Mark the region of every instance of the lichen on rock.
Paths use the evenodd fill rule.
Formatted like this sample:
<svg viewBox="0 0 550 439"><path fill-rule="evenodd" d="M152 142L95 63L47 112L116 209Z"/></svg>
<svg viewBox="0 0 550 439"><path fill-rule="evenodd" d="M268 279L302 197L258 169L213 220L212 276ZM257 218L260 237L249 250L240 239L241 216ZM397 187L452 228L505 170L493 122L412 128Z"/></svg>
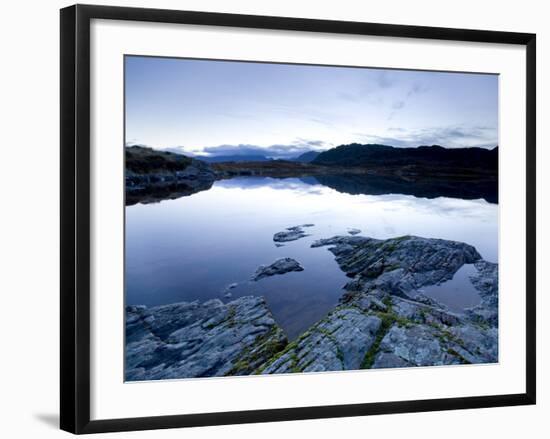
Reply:
<svg viewBox="0 0 550 439"><path fill-rule="evenodd" d="M204 302L185 302L149 308L141 306L128 306L126 310L126 380L131 381L231 375L240 369L255 369L287 344L286 335L275 322L263 298L250 296L239 298L226 304L217 299Z"/></svg>

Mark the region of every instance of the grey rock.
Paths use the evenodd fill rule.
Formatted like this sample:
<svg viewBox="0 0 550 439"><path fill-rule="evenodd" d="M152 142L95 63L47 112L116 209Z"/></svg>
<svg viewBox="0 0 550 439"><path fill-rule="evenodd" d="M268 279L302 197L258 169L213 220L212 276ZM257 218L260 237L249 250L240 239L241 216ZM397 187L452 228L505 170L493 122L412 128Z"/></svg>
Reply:
<svg viewBox="0 0 550 439"><path fill-rule="evenodd" d="M146 204L160 201L166 199L174 199L210 189L217 177L216 173L209 164L197 159L190 159L190 163L185 169L177 171L171 171L165 170L161 172L145 173L137 173L127 170L125 177L126 204L129 205L140 203Z"/></svg>
<svg viewBox="0 0 550 439"><path fill-rule="evenodd" d="M128 381L171 379L252 373L259 366L287 344L286 337L281 329L276 324L263 298L259 297L242 297L226 304L217 299L202 303L196 302L185 302L149 308L131 306L126 308L126 365L125 376Z"/></svg>
<svg viewBox="0 0 550 439"><path fill-rule="evenodd" d="M285 350L272 361L259 368L263 374L298 372L309 372L347 370L359 369L366 353L372 345L381 324L381 319L375 315L366 315L354 307L339 307L299 337L296 341L289 344Z"/></svg>
<svg viewBox="0 0 550 439"><path fill-rule="evenodd" d="M409 236L385 240L356 236L341 236L315 241L311 247L328 246L341 268L351 279L346 285L340 306L358 309L365 318L377 316L383 319L375 336L374 344L371 336L365 338L357 337L357 341L371 346L360 366L366 368L402 367L474 363L489 363L498 361L498 265L483 261L474 247L458 242ZM465 263L474 263L476 272L471 279L473 285L480 293L482 303L461 313L450 312L445 306L421 293L419 289L424 286L438 284L450 279ZM339 320L338 314L333 313L327 318Z"/></svg>
<svg viewBox="0 0 550 439"><path fill-rule="evenodd" d="M309 236L303 229L309 227L313 227L315 224L304 224L290 227L285 230L274 234L273 239L276 243L287 242L297 240L304 237Z"/></svg>
<svg viewBox="0 0 550 439"><path fill-rule="evenodd" d="M484 261L472 246L458 242L407 236L388 240L380 240L359 236L342 236L313 242L312 247L328 246L342 270L350 277L339 305L295 340L289 344L261 298L240 298L225 305L217 299L200 304L196 302L149 308L133 306L127 308L127 379L131 380L207 376L333 371L366 368L385 368L498 362L498 265ZM459 313L449 311L445 306L421 293L420 288L449 280L465 263L474 263L477 272L471 276L471 283L480 292L481 304ZM254 280L278 274L304 270L298 262L290 258L282 258L267 266L260 267L254 276Z"/></svg>
<svg viewBox="0 0 550 439"><path fill-rule="evenodd" d="M405 293L427 285L439 284L452 278L458 269L466 263L473 263L481 260L481 257L474 247L467 244L453 241L407 236L384 240L358 236L339 236L315 241L311 247L330 246L329 250L336 256L336 260L342 270L355 281L353 287L364 290L373 287L393 289L394 294Z"/></svg>
<svg viewBox="0 0 550 439"><path fill-rule="evenodd" d="M232 292L230 291L238 286L238 283L232 283L228 285L223 289L222 293L225 298L231 298L232 296Z"/></svg>
<svg viewBox="0 0 550 439"><path fill-rule="evenodd" d="M361 233L361 230L356 228L349 228L347 232L349 233L347 234L349 234L353 236L353 235L357 235Z"/></svg>
<svg viewBox="0 0 550 439"><path fill-rule="evenodd" d="M470 279L472 283L479 292L482 299L480 304L465 311L471 318L481 324L487 323L494 327L498 327L498 264L488 262L481 260L474 264L477 271Z"/></svg>
<svg viewBox="0 0 550 439"><path fill-rule="evenodd" d="M278 259L270 265L263 265L258 268L254 274L252 278L253 281L257 281L269 276L280 275L290 272L296 272L305 270L296 260L287 257Z"/></svg>
<svg viewBox="0 0 550 439"><path fill-rule="evenodd" d="M428 366L450 364L460 364L461 360L457 357L449 353L436 334L437 330L425 325L412 325L408 327L393 325L381 342L379 352L373 364L373 368L379 368L388 360L382 356L381 362L377 362L381 354L391 354L393 358L397 358L407 365L422 366Z"/></svg>

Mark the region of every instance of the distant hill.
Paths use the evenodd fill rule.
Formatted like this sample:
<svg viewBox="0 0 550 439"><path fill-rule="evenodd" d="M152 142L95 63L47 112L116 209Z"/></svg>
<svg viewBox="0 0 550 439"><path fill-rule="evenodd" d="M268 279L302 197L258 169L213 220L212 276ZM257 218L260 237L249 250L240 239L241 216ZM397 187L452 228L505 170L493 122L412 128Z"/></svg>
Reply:
<svg viewBox="0 0 550 439"><path fill-rule="evenodd" d="M197 154L196 158L204 161L210 163L235 162L259 162L268 161L272 159L262 155L231 155L209 156L198 156Z"/></svg>
<svg viewBox="0 0 550 439"><path fill-rule="evenodd" d="M303 163L309 163L316 159L320 153L316 151L308 151L290 160Z"/></svg>
<svg viewBox="0 0 550 439"><path fill-rule="evenodd" d="M390 146L377 144L355 144L342 145L319 154L311 163L328 166L353 167L396 167L411 166L455 168L470 169L481 169L489 171L498 171L498 146L490 150L476 147L466 148L445 148L439 145L427 146L420 146L416 148L398 148Z"/></svg>
<svg viewBox="0 0 550 439"><path fill-rule="evenodd" d="M155 150L151 148L138 145L125 147L125 166L127 171L137 174L141 174L169 172L184 171L194 160L184 155L166 151Z"/></svg>

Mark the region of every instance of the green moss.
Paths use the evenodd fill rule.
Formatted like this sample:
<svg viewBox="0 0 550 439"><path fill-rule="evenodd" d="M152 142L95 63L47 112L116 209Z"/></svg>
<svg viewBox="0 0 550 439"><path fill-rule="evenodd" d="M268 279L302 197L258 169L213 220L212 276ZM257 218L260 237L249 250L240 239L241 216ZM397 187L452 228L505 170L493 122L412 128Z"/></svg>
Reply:
<svg viewBox="0 0 550 439"><path fill-rule="evenodd" d="M242 354L238 360L234 364L234 365L227 375L245 375L257 373L257 369L258 363L262 363L267 358L271 358L287 346L286 340L281 338L281 330L273 325L269 332L256 338L253 344L249 347L243 350Z"/></svg>
<svg viewBox="0 0 550 439"><path fill-rule="evenodd" d="M227 322L227 326L230 327L230 328L235 326L237 322L235 318L236 312L236 310L234 306L230 306L229 308L227 317L225 321Z"/></svg>
<svg viewBox="0 0 550 439"><path fill-rule="evenodd" d="M383 312L376 311L372 313L381 319L381 324L374 341L370 348L367 352L361 364L361 369L368 369L372 367L376 356L380 348L380 344L387 333L394 324L401 327L409 328L413 326L414 322L397 314L393 309L392 297L388 295L381 300L387 306L387 311Z"/></svg>
<svg viewBox="0 0 550 439"><path fill-rule="evenodd" d="M471 362L466 359L459 353L455 350L451 348L448 348L447 351L450 354L458 358L462 364L471 364Z"/></svg>
<svg viewBox="0 0 550 439"><path fill-rule="evenodd" d="M290 343L289 343L281 350L277 352L269 358L261 365L254 371L254 374L260 374L268 367L284 355L297 346L297 342L295 341Z"/></svg>
<svg viewBox="0 0 550 439"><path fill-rule="evenodd" d="M395 316L394 320L396 324L400 327L410 328L414 324L408 319L403 317L396 314L393 316Z"/></svg>
<svg viewBox="0 0 550 439"><path fill-rule="evenodd" d="M402 235L404 236L397 237L392 239L392 241L397 242L402 242L406 240L408 240L412 237L409 235Z"/></svg>
<svg viewBox="0 0 550 439"><path fill-rule="evenodd" d="M324 328L319 327L317 330L327 337L334 345L336 350L336 356L342 364L343 367L344 361L344 355L336 339L332 333Z"/></svg>
<svg viewBox="0 0 550 439"><path fill-rule="evenodd" d="M312 364L315 360L315 358L312 358L301 367L302 371L303 371Z"/></svg>
<svg viewBox="0 0 550 439"><path fill-rule="evenodd" d="M388 242L383 242L381 246L381 249L385 252L391 252L395 251L400 243L407 240L411 238L410 235L403 235L405 236L397 237L392 239Z"/></svg>
<svg viewBox="0 0 550 439"><path fill-rule="evenodd" d="M362 362L360 366L361 369L370 369L374 363L375 357L379 350L381 342L391 327L394 322L394 320L391 316L386 314L382 318L382 322L379 328L374 341L369 349L365 355Z"/></svg>
<svg viewBox="0 0 550 439"><path fill-rule="evenodd" d="M298 362L299 362L297 355L294 353L293 352L290 356L290 362L291 360L290 368L290 372L293 373L299 373L303 371L303 369L298 366Z"/></svg>
<svg viewBox="0 0 550 439"><path fill-rule="evenodd" d="M392 252L397 248L397 244L392 242L388 242L383 246L383 250L386 252Z"/></svg>

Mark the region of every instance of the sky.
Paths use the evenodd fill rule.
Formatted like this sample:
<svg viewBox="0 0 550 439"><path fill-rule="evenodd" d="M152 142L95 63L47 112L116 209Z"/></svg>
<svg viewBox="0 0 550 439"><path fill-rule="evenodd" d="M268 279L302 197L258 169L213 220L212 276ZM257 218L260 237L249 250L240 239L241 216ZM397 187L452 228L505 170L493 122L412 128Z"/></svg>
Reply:
<svg viewBox="0 0 550 439"><path fill-rule="evenodd" d="M413 147L436 144L450 148L476 146L490 148L498 145L498 75L302 65L127 56L125 62L126 144L138 144L195 155L262 154L275 158L290 158L309 150L325 150L338 145L352 143L377 143L400 147Z"/></svg>

